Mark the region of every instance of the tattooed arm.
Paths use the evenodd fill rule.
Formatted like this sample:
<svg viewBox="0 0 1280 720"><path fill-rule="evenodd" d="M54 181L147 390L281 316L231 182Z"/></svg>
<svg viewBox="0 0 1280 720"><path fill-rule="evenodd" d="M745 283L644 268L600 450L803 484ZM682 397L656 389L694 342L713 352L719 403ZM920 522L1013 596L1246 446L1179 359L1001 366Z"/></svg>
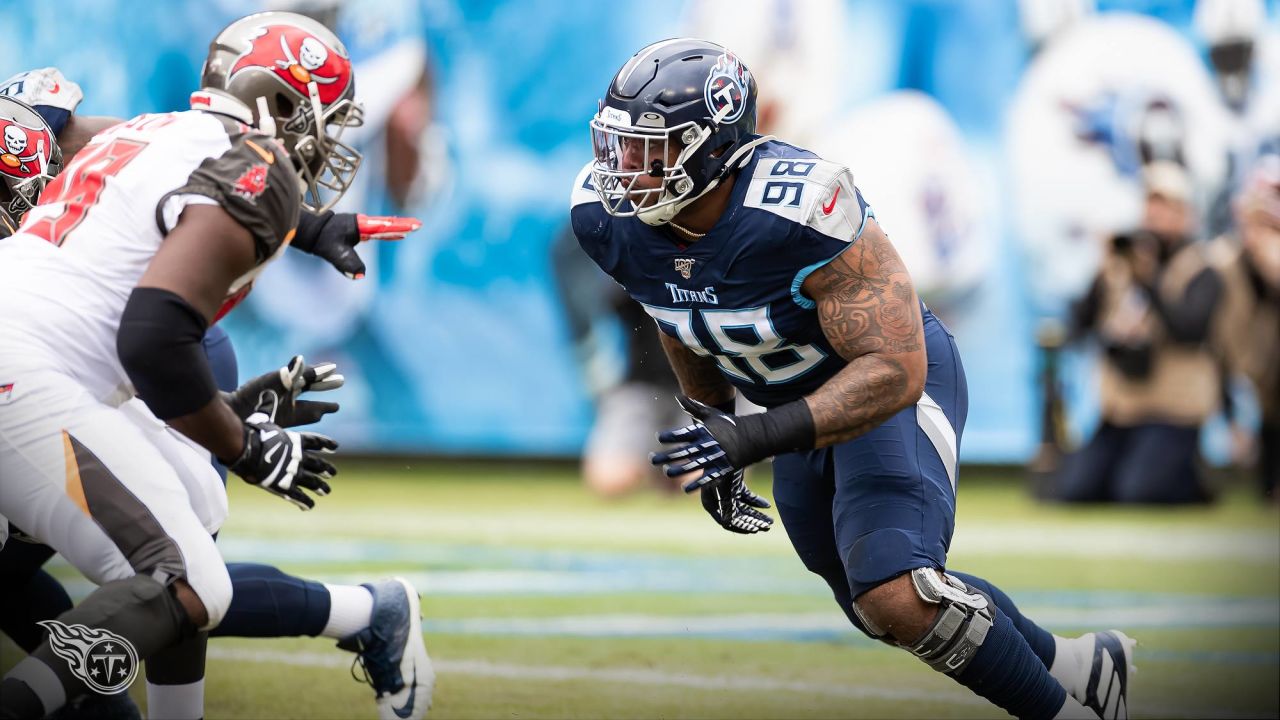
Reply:
<svg viewBox="0 0 1280 720"><path fill-rule="evenodd" d="M918 400L924 390L927 368L923 328L918 299L904 264L876 222L869 218L861 237L827 265L812 273L801 286L804 294L816 302L819 319L826 339L849 364L805 399L813 418L818 448L860 436Z"/></svg>
<svg viewBox="0 0 1280 720"><path fill-rule="evenodd" d="M709 405L733 396L730 384L720 375L711 358L699 356L665 336L662 340L686 394L695 398L680 403L697 421L693 426L660 435L660 441L684 443L675 449L653 456L653 462L664 464L669 476L702 468L704 482L715 482L770 456L831 445L864 434L921 398L928 369L920 304L903 263L875 221L868 217L863 225L861 234L838 255L805 279L801 291L816 302L818 318L826 338L848 364L810 395L755 414L735 415ZM849 226L852 213L844 213L837 221Z"/></svg>
<svg viewBox="0 0 1280 720"><path fill-rule="evenodd" d="M712 406L719 406L732 401L735 396L735 390L720 371L715 360L711 356L698 355L677 340L655 328L671 366L678 380L683 394L694 399Z"/></svg>

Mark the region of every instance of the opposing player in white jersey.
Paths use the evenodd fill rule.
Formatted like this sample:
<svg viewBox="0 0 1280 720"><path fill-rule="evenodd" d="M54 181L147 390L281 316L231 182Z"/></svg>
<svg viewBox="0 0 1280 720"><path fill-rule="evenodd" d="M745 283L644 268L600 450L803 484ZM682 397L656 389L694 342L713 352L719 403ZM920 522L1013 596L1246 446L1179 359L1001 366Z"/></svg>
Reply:
<svg viewBox="0 0 1280 720"><path fill-rule="evenodd" d="M312 504L304 489L323 494L334 469L319 455L336 445L325 437L287 431L275 422L277 408L288 413L288 399L271 394L239 414L217 396L199 342L207 324L242 296L257 273L294 235L303 187L310 207L323 208L325 188L340 194L359 163L327 130L359 122L349 65L340 43L320 25L299 16L267 13L238 21L217 38L205 75L206 88L192 97L196 112L143 116L96 137L47 191L14 237L0 244L0 259L23 269L21 280L0 288L1 374L5 391L0 406L0 512L60 551L103 587L59 620L67 627L113 632L130 642L142 658L221 618L231 594L226 572L208 534L222 518L196 516L183 481L184 464L171 448L126 420L119 404L137 392L154 414L207 448L239 475L303 505ZM85 686L75 676L85 663L67 665L43 647L5 678L3 714L21 717L43 715ZM300 90L301 102L275 90L282 85Z"/></svg>
<svg viewBox="0 0 1280 720"><path fill-rule="evenodd" d="M213 637L264 637L321 636L339 639L339 648L357 653L382 713L388 717L419 717L430 705L434 677L422 638L415 591L404 579L390 578L361 585L331 585L293 576L267 564L239 562L227 565L234 593L223 622L209 634ZM123 120L74 114L82 97L79 87L53 67L19 73L0 84L0 128L17 125L43 140L27 144L54 149L50 163L0 163L0 239L35 204L42 186L59 170L58 151L62 146L61 164L67 163L92 135ZM6 544L2 535L8 523L0 517L0 584L7 588L0 604L0 628L28 653L46 641L40 622L57 617L73 606L64 588L41 568L54 551L22 533ZM420 224L415 219L327 213L320 216L304 211L292 247L320 256L349 277L362 271L353 246L366 239L399 239ZM153 717L196 718L203 716L204 638L200 636L147 662L147 706ZM331 389L343 383L331 364L306 367L298 357L279 370L238 386L235 355L227 335L216 325L209 328L202 345L219 388L246 402L268 387L295 398L299 391ZM136 707L124 693L117 695L94 695L64 709L59 717L90 713L103 717L140 717ZM192 466L207 482L192 482L194 507L199 515L207 503L222 512L222 493L205 464L195 459ZM306 425L339 408L336 403L295 401L294 422ZM123 406L127 415L149 432L164 428L137 398ZM191 443L169 429L180 442ZM226 469L216 465L223 480Z"/></svg>

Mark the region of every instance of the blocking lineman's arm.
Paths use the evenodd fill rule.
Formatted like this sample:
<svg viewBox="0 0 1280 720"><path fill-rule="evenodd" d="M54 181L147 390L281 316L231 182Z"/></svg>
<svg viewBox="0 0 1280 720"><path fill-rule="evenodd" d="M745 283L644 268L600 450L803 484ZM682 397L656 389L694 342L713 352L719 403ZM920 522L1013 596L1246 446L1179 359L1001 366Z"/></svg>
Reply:
<svg viewBox="0 0 1280 720"><path fill-rule="evenodd" d="M735 389L725 378L712 357L697 354L685 346L678 340L658 330L654 330L659 333L660 342L679 383L682 393L689 397L714 407L724 406L731 403L735 397Z"/></svg>
<svg viewBox="0 0 1280 720"><path fill-rule="evenodd" d="M219 205L188 205L131 294L121 318L116 344L121 362L144 402L159 418L209 450L234 473L305 510L315 506L307 491L324 496L331 490L327 482L337 471L323 456L336 449L337 443L323 436L286 430L275 422L283 398L275 391L258 392L258 403L244 419L219 395L200 341L234 283L256 265L258 253L251 232Z"/></svg>
<svg viewBox="0 0 1280 720"><path fill-rule="evenodd" d="M919 301L905 265L874 219L868 219L860 238L829 263L811 274L805 281L801 290L817 304L817 312L825 337L849 364L805 399L813 418L817 448L860 436L920 399L928 371Z"/></svg>
<svg viewBox="0 0 1280 720"><path fill-rule="evenodd" d="M56 137L66 163L86 145L92 137L106 129L123 122L121 119L103 116L83 116L72 114L68 117L65 125Z"/></svg>
<svg viewBox="0 0 1280 720"><path fill-rule="evenodd" d="M221 207L214 205L191 205L184 210L180 220L163 242L140 281L129 304L148 296L167 298L163 293L171 293L200 315L201 327L190 329L197 341L215 316L235 280L251 270L255 263L255 244L250 232ZM197 384L207 376L209 382L207 403L194 411L173 418L158 410L142 388L143 398L161 418L180 432L211 451L217 458L237 458L244 449L244 427L241 419L218 394L204 353L193 353L183 360L198 365L184 369ZM135 372L165 372L162 366L176 359L159 354L155 345L162 340L142 340L131 358L121 357L132 377ZM156 328L155 333L173 332L178 328ZM122 321L122 336L126 328Z"/></svg>

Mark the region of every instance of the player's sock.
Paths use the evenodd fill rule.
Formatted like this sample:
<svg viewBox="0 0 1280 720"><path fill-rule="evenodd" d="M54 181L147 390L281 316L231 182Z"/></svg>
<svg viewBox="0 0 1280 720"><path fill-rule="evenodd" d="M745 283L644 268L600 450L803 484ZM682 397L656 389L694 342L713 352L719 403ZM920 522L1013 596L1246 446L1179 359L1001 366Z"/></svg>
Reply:
<svg viewBox="0 0 1280 720"><path fill-rule="evenodd" d="M1088 680L1094 648L1094 633L1089 633L1078 638L1065 638L1054 635L1053 639L1056 647L1056 656L1050 668L1051 673L1072 695L1080 695L1078 691Z"/></svg>
<svg viewBox="0 0 1280 720"><path fill-rule="evenodd" d="M204 715L204 692L205 660L208 634L201 632L157 652L146 662L147 698L148 717L176 720L197 720Z"/></svg>
<svg viewBox="0 0 1280 720"><path fill-rule="evenodd" d="M204 716L203 708L204 702L204 678L187 684L157 685L148 680L147 685L147 714L149 718L163 718L167 720L198 720Z"/></svg>
<svg viewBox="0 0 1280 720"><path fill-rule="evenodd" d="M992 626L970 662L954 677L962 684L1018 718L1054 718L1063 710L1067 695L1062 686L1055 680L1007 615L997 606L992 609Z"/></svg>
<svg viewBox="0 0 1280 720"><path fill-rule="evenodd" d="M345 639L367 628L371 624L373 608L373 596L369 590L362 586L325 585L331 597L331 607L328 619L320 635L336 639Z"/></svg>
<svg viewBox="0 0 1280 720"><path fill-rule="evenodd" d="M1098 716L1095 712L1087 708L1069 694L1066 694L1062 708L1054 717L1054 720L1097 720Z"/></svg>
<svg viewBox="0 0 1280 720"><path fill-rule="evenodd" d="M228 563L227 567L232 581L233 593L232 601L222 622L210 634L215 637L284 637L320 635L330 616L331 605L329 589L320 583L291 576L274 567L252 563Z"/></svg>
<svg viewBox="0 0 1280 720"><path fill-rule="evenodd" d="M29 655L12 668L0 684L0 718L40 718L64 705L67 697L60 678L47 663L36 657Z"/></svg>
<svg viewBox="0 0 1280 720"><path fill-rule="evenodd" d="M948 570L948 572L970 585L986 593L1005 615L1009 617L1018 631L1026 640L1033 651L1046 667L1052 668L1054 664L1058 638L1042 628L1021 613L1011 598L998 588L986 580L966 573Z"/></svg>

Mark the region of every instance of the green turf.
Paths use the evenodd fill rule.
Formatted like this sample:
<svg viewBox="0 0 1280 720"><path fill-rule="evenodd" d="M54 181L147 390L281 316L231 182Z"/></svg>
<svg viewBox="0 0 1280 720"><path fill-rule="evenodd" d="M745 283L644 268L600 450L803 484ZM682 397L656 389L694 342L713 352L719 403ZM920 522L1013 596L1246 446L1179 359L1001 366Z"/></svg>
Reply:
<svg viewBox="0 0 1280 720"><path fill-rule="evenodd" d="M348 464L316 511L305 514L243 483L232 483L232 515L221 535L230 559L256 559L316 578L345 581L400 574L422 579L429 648L440 666L434 718L700 718L993 717L1001 713L905 654L841 629L842 618L823 583L803 570L781 531L744 539L721 531L691 498L649 495L608 502L583 493L571 471L546 467ZM1116 603L1143 615L1160 602L1191 602L1185 614L1132 631L1141 643L1131 705L1135 716L1278 716L1276 679L1280 664L1280 617L1216 628L1212 603L1235 601L1273 608L1280 599L1280 514L1238 490L1213 507L1196 509L1063 508L1036 504L1016 485L983 481L970 474L963 479L951 566L989 578L1028 608L1049 607L1050 629L1074 630L1073 602L1096 608ZM211 645L206 708L208 718L316 718L373 717L372 692L348 678L349 656L322 639L218 640ZM767 624L807 618L825 630L816 637L755 637L749 625L717 638L698 634L705 622L754 614ZM571 636L555 630L555 623L592 620L668 627L662 636ZM605 573L605 586L574 589L556 586L631 563L656 584L683 577L690 589L656 588ZM485 622L521 622L522 635L475 629ZM758 473L752 483L767 489L767 473ZM63 565L54 571L71 580L75 573ZM16 655L6 643L4 665Z"/></svg>

